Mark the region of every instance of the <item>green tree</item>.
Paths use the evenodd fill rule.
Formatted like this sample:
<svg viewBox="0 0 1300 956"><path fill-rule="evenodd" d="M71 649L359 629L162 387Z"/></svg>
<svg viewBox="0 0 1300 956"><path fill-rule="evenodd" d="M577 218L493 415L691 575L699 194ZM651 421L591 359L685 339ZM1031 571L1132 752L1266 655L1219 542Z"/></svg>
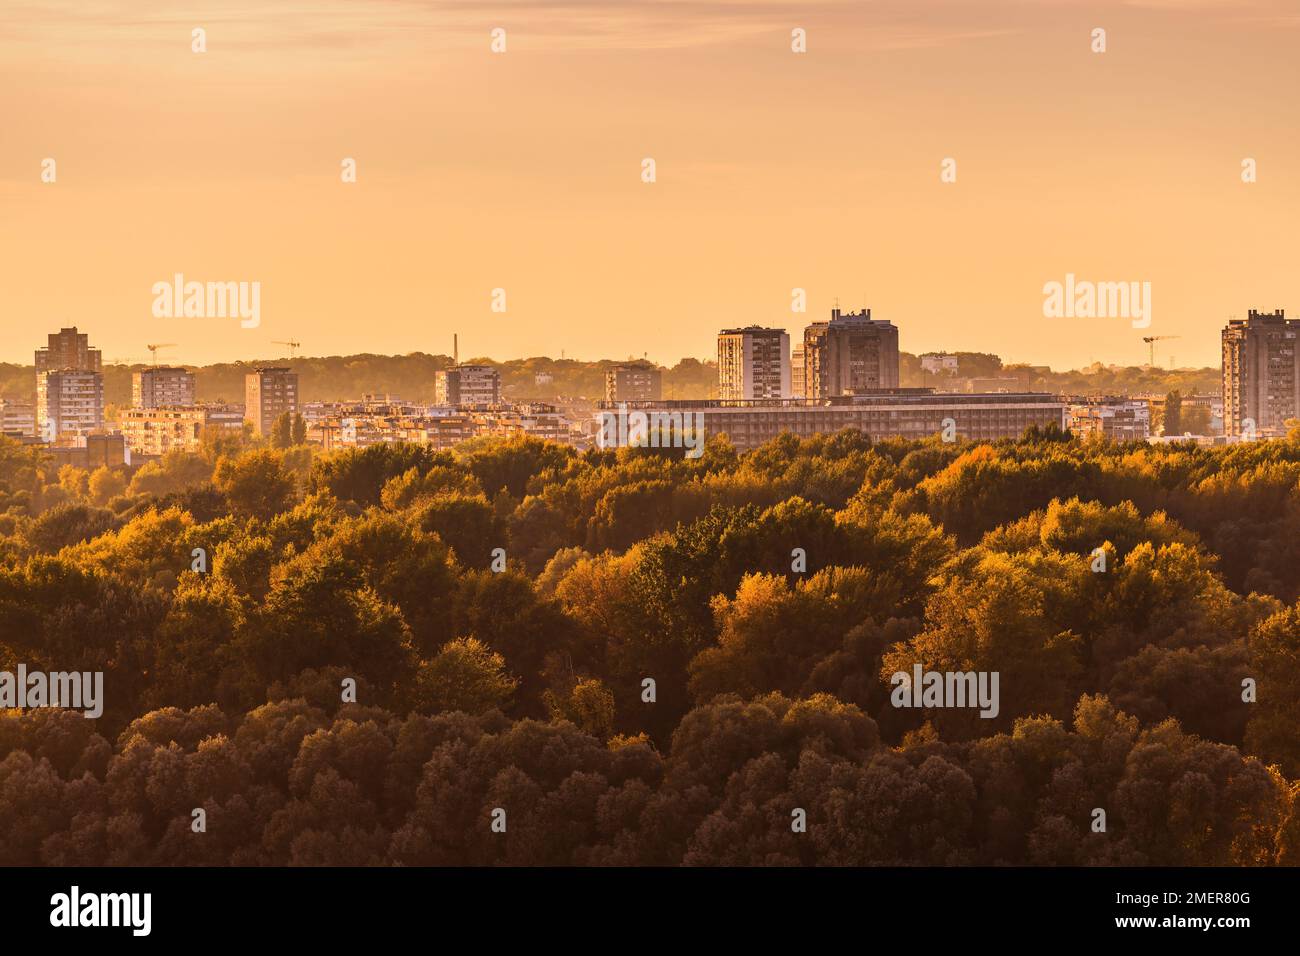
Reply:
<svg viewBox="0 0 1300 956"><path fill-rule="evenodd" d="M359 449L348 449L340 453L318 459L312 464L311 490L327 490L340 499L354 501L362 506L379 504L384 486L392 479L403 476L413 468L419 477L438 464L450 464L453 460L449 454L437 452L427 445L399 444L382 443Z"/></svg>
<svg viewBox="0 0 1300 956"><path fill-rule="evenodd" d="M291 679L305 669L336 665L350 669L349 674L367 678L377 688L381 703L390 700L400 683L412 677L415 661L410 642L410 632L399 610L365 585L360 567L340 554L321 556L302 554L279 568L258 616L245 627L235 643L238 658L247 671L250 687L267 687L273 682Z"/></svg>
<svg viewBox="0 0 1300 956"><path fill-rule="evenodd" d="M132 477L128 490L131 495L148 494L160 496L182 492L202 485L211 479L213 468L212 462L199 455L178 449L170 452L160 460L148 462L138 469Z"/></svg>
<svg viewBox="0 0 1300 956"><path fill-rule="evenodd" d="M504 706L511 700L519 681L506 673L504 658L474 638L461 638L446 643L434 658L421 664L416 679L416 707L423 712L460 711L476 714Z"/></svg>
<svg viewBox="0 0 1300 956"><path fill-rule="evenodd" d="M106 466L101 466L91 473L87 485L87 490L91 503L100 506L106 504L113 498L125 492L127 485L127 480L122 469L111 469Z"/></svg>
<svg viewBox="0 0 1300 956"><path fill-rule="evenodd" d="M289 412L285 411L274 420L270 436L271 447L278 449L287 449L293 445L293 419Z"/></svg>
<svg viewBox="0 0 1300 956"><path fill-rule="evenodd" d="M58 472L58 484L67 494L70 498L84 500L89 497L89 483L90 472L85 469L70 464L61 466Z"/></svg>
<svg viewBox="0 0 1300 956"><path fill-rule="evenodd" d="M110 510L79 504L65 504L45 511L26 526L24 534L27 543L36 550L54 553L65 547L93 539L118 527L119 522Z"/></svg>
<svg viewBox="0 0 1300 956"><path fill-rule="evenodd" d="M1164 419L1163 434L1169 436L1181 436L1183 432L1182 409L1182 398L1180 390L1172 390L1166 396L1164 410Z"/></svg>
<svg viewBox="0 0 1300 956"><path fill-rule="evenodd" d="M482 494L470 496L457 493L439 493L429 499L416 511L414 522L424 531L436 533L455 553L458 561L465 566L480 569L487 568L491 562L493 549L506 547L505 535L492 506Z"/></svg>
<svg viewBox="0 0 1300 956"><path fill-rule="evenodd" d="M613 693L597 678L585 678L576 681L566 693L546 692L545 699L553 720L568 720L586 732L604 740L612 735L615 719L615 702Z"/></svg>
<svg viewBox="0 0 1300 956"><path fill-rule="evenodd" d="M1278 763L1290 778L1300 777L1300 738L1296 729L1300 720L1300 607L1291 607L1270 617L1256 628L1249 637L1252 670L1256 683L1256 702L1242 705L1237 703L1243 692L1239 681L1233 691L1232 707L1243 706L1253 713L1246 731L1246 745L1249 752L1257 754L1270 763Z"/></svg>
<svg viewBox="0 0 1300 956"><path fill-rule="evenodd" d="M212 484L228 499L232 512L240 517L267 520L291 506L296 490L294 479L285 471L281 454L273 450L263 449L246 452L236 457L224 456L217 461Z"/></svg>

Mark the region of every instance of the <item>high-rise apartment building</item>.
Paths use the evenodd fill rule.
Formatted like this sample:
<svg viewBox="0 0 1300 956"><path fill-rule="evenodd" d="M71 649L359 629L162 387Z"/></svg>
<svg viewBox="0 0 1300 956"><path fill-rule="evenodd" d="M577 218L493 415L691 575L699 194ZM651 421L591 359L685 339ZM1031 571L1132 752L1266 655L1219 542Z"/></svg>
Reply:
<svg viewBox="0 0 1300 956"><path fill-rule="evenodd" d="M49 335L47 347L35 351L37 398L35 422L37 437L51 443L83 437L103 427L103 397L102 356L100 351L89 347L87 334L79 333L75 326Z"/></svg>
<svg viewBox="0 0 1300 956"><path fill-rule="evenodd" d="M435 379L435 402L440 405L465 406L495 405L500 403L500 376L497 369L488 365L461 364L445 370L437 371Z"/></svg>
<svg viewBox="0 0 1300 956"><path fill-rule="evenodd" d="M37 436L45 441L54 443L64 439L83 437L103 428L103 378L101 372L65 369L56 371L45 371L38 374L37 393Z"/></svg>
<svg viewBox="0 0 1300 956"><path fill-rule="evenodd" d="M1238 436L1249 432L1251 422L1257 437L1275 437L1286 434L1285 420L1296 417L1300 404L1300 377L1296 356L1297 335L1300 330L1300 320L1286 318L1283 310L1267 313L1250 310L1246 320L1233 319L1222 331L1223 430L1225 435Z"/></svg>
<svg viewBox="0 0 1300 956"><path fill-rule="evenodd" d="M133 373L132 402L134 409L149 409L171 407L191 407L195 405L196 387L195 374L183 368L165 367L153 367Z"/></svg>
<svg viewBox="0 0 1300 956"><path fill-rule="evenodd" d="M835 307L829 322L815 322L804 331L805 394L810 398L835 397L873 389L893 389L899 386L898 329L889 321L873 320L869 308L860 313L843 313Z"/></svg>
<svg viewBox="0 0 1300 956"><path fill-rule="evenodd" d="M718 398L722 400L734 400L790 398L792 389L789 335L782 329L764 328L756 325L744 328L721 330L717 339L718 373Z"/></svg>
<svg viewBox="0 0 1300 956"><path fill-rule="evenodd" d="M277 418L287 411L291 416L297 413L299 400L298 375L286 367L262 367L246 375L246 385L245 418L252 422L255 434L259 436L269 435Z"/></svg>
<svg viewBox="0 0 1300 956"><path fill-rule="evenodd" d="M806 397L805 354L805 347L802 341L793 344L791 351L791 397L796 398Z"/></svg>
<svg viewBox="0 0 1300 956"><path fill-rule="evenodd" d="M49 334L47 347L35 351L35 366L38 376L45 371L57 371L67 369L81 371L102 372L102 354L100 350L90 348L88 344L88 334L79 333L75 326L70 328L63 328L57 333Z"/></svg>
<svg viewBox="0 0 1300 956"><path fill-rule="evenodd" d="M606 372L605 402L659 401L662 397L662 371L657 367L648 361L636 361L615 366Z"/></svg>

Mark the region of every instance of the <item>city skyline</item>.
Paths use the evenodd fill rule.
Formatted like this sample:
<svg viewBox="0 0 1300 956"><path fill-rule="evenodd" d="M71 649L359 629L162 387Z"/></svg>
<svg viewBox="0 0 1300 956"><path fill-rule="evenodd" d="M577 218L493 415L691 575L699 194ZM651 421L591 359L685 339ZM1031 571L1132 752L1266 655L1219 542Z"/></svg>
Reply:
<svg viewBox="0 0 1300 956"><path fill-rule="evenodd" d="M36 442L66 458L107 461L118 449L127 468L178 449L198 453L210 437L244 432L282 448L310 443L331 450L393 441L447 447L483 434L523 434L584 448L596 436L602 448L639 441L642 434L675 435L698 455L707 431L722 431L742 451L784 434L808 437L849 427L877 437L922 437L936 430L945 440L1015 438L1027 428L1054 428L1079 435L1145 441L1158 414L1161 440L1282 437L1300 405L1300 384L1294 350L1296 320L1251 309L1247 322L1232 321L1223 329L1223 393L1187 393L1192 410L1184 425L1182 391L1173 387L1163 396L1115 390L1084 395L1031 387L1017 375L997 375L1001 362L986 355L927 354L917 362L925 387L903 386L897 327L864 311L846 314L836 307L827 321L813 322L794 351L784 330L755 326L718 330L716 380L703 394L663 397L664 370L646 361L617 362L604 371L604 402L556 393L555 403L505 394L499 367L471 362L435 368L433 405L402 401L382 382L383 398L363 391L360 399L304 402L298 372L289 366L259 364L243 374L245 403L199 401L198 372L156 363L131 373L130 406L108 409L101 351L76 327L62 328L35 352L36 403L3 402L4 436L23 442ZM550 384L553 377L535 374L532 385ZM148 345L154 356L164 343Z"/></svg>
<svg viewBox="0 0 1300 956"><path fill-rule="evenodd" d="M905 348L902 344L907 327L895 324L899 332L899 352L915 356L972 353L997 355L1006 366L1043 366L1058 371L1085 370L1092 366L1140 368L1145 367L1186 370L1221 367L1217 348L1201 362L1176 361L1178 351L1192 351L1199 356L1217 343L1219 331L1230 322L1243 320L1248 313L1257 309L1252 305L1250 309L1233 311L1207 333L1191 337L1179 334L1161 335L1160 339L1184 340L1180 343L1161 346L1154 364L1142 358L1150 348L1145 328L1131 332L1138 349L1125 345L1123 360L1090 349L1087 361L1062 365L1020 352L1004 353L976 340L966 345L939 345L929 348ZM194 367L235 363L272 362L364 354L397 356L415 354L452 356L456 347L442 348L429 342L404 350L390 352L341 343L340 350L314 351L298 341L256 341L249 336L246 349L223 351L220 356L193 356L185 351L185 343L167 343L172 350L156 363ZM665 351L658 355L643 348L624 355L596 348L582 355L562 346L555 353L521 352L509 354L463 349L465 358L501 363L538 359L620 363L647 360L660 367L671 367L684 360L694 359L704 363L717 363L716 349L700 349L675 355ZM97 339L110 343L99 348L105 365L155 365L155 357L127 353L146 350L146 345L126 343L120 348L112 346L113 335L99 331ZM790 335L792 343L801 347L804 332L811 326L826 323L809 309L805 320L786 323L758 323L760 328L781 330ZM22 355L32 352L19 346L17 355L0 355L0 364L31 365ZM50 327L87 327L84 320L50 321ZM840 310L840 297L834 297L825 314L830 315ZM716 328L698 337L713 344L717 333ZM293 345L292 355L284 354L288 345ZM861 307L866 313L872 312L870 305ZM463 331L450 333L464 337ZM1257 311L1265 311L1263 302Z"/></svg>
<svg viewBox="0 0 1300 956"><path fill-rule="evenodd" d="M297 354L303 343L292 341L267 343L280 349L246 353L223 360L193 360L173 352L158 356L154 350L162 350L162 345L148 345L150 357L110 355L113 349L97 345L90 350L103 367L142 368L158 371L226 365L269 365L361 355L395 358L418 354L451 359L453 366L485 362L501 365L517 362L540 360L621 366L648 364L656 368L669 369L684 361L696 360L706 365L718 365L717 349L697 355L657 358L645 352L623 356L601 355L592 358L569 355L494 355L467 352L457 361L454 357L460 350L456 344L444 351L433 346L404 353L388 353L359 349L328 354L308 351ZM1097 361L1074 368L1058 368L1030 359L1019 359L980 349L939 348L920 351L898 348L896 354L921 359L921 366L928 371L926 358L955 357L964 354L995 356L1006 367L1046 368L1054 372L1086 371L1096 365L1111 368L1141 368L1170 371L1192 371L1222 367L1221 359L1204 365L1170 364L1173 356L1152 349L1148 338L1143 338L1143 349L1150 349L1156 361L1130 363ZM811 318L803 325L789 330L782 326L752 325L734 329L720 328L709 334L715 345L719 337L742 332L785 333L789 338L785 361L790 362L792 350L803 350L805 335L815 329L826 327L829 320L842 315L847 318L859 315L871 319L871 308L866 308L860 313L843 312L834 306L825 319ZM0 365L35 368L39 372L43 366L40 355L48 349L42 345L36 351L37 361L0 358ZM59 326L62 330L75 332L82 328L81 339L93 334L97 342L101 339L100 330L89 331L94 327L74 324ZM1286 308L1258 309L1251 307L1244 315L1268 312L1286 313ZM1235 314L1216 329L1216 333L1245 318ZM876 320L876 325L891 326L890 320ZM165 343L172 350L184 343ZM283 354L287 346L292 346L291 354ZM897 337L899 330L895 325L892 330ZM1159 340L1180 336L1159 336Z"/></svg>
<svg viewBox="0 0 1300 956"><path fill-rule="evenodd" d="M1300 283L1287 243L1300 202L1300 132L1288 121L1297 70L1292 50L1300 20L1283 0L1110 3L1047 2L817 3L509 4L487 12L456 2L327 3L303 26L286 3L194 4L182 15L155 4L39 2L15 10L0 34L0 106L10 120L0 167L0 203L7 212L0 258L12 318L0 329L0 360L23 362L31 333L50 326L95 326L106 357L141 357L145 342L183 340L188 364L279 354L276 340L302 340L311 354L427 351L463 332L474 355L710 357L713 330L759 323L795 332L839 303L896 323L906 352L971 350L1061 369L1144 361L1143 333L1181 336L1171 351L1183 366L1214 365L1217 332L1231 317L1296 301ZM1145 333L1121 319L1045 319L1042 286L1066 276L1151 284L1154 320ZM156 318L152 287L178 273L206 282L261 283L261 317L256 329L227 318ZM807 314L789 313L792 289L806 290ZM492 53L490 30L506 29L507 52ZM1090 31L1107 29L1107 52L1092 52ZM191 51L191 29L206 29L206 53ZM340 163L355 158L357 182L341 182ZM794 28L806 30L807 53L791 51ZM656 182L642 182L643 159L656 159ZM1257 182L1242 182L1243 160L1257 162ZM506 291L507 311L491 312L494 289ZM42 182L44 160L57 161L56 181ZM944 160L955 160L956 182L942 181Z"/></svg>

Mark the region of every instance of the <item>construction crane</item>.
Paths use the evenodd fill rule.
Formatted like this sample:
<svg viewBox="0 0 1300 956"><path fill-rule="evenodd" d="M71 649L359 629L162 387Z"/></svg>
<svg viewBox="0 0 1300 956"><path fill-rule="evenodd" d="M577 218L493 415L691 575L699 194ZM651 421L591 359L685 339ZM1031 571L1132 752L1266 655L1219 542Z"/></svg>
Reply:
<svg viewBox="0 0 1300 956"><path fill-rule="evenodd" d="M300 347L301 343L297 341L273 341L272 344L278 344L286 346L289 350L289 356L292 360L296 355L296 350Z"/></svg>
<svg viewBox="0 0 1300 956"><path fill-rule="evenodd" d="M146 347L151 353L152 359L152 363L155 367L157 364L157 350L170 347L175 347L177 343L160 343L158 344L147 344Z"/></svg>
<svg viewBox="0 0 1300 956"><path fill-rule="evenodd" d="M1148 336L1142 338L1143 342L1149 345L1149 358L1148 367L1155 368L1154 357L1154 348L1157 341L1179 338L1181 336L1174 335L1172 336Z"/></svg>

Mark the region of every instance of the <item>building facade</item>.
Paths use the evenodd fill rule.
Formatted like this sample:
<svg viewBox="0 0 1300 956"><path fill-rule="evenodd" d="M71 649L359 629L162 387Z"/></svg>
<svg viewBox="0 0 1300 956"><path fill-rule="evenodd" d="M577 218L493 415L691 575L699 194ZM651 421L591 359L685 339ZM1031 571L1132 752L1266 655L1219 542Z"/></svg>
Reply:
<svg viewBox="0 0 1300 956"><path fill-rule="evenodd" d="M201 408L136 408L124 410L119 417L119 428L132 455L162 456L173 450L196 452L201 448L203 433L207 423L207 413Z"/></svg>
<svg viewBox="0 0 1300 956"><path fill-rule="evenodd" d="M102 356L100 350L89 347L87 334L79 333L76 326L48 335L47 347L35 351L37 396L35 422L37 437L49 443L76 442L91 432L103 428L103 395Z"/></svg>
<svg viewBox="0 0 1300 956"><path fill-rule="evenodd" d="M1269 313L1250 310L1246 320L1233 319L1222 331L1222 374L1223 430L1225 435L1236 436L1253 433L1259 437L1278 437L1286 434L1285 420L1296 417L1300 404L1300 377L1297 373L1296 346L1300 320L1285 318L1284 309Z"/></svg>
<svg viewBox="0 0 1300 956"><path fill-rule="evenodd" d="M37 437L36 406L32 403L0 399L0 433L12 437L33 438Z"/></svg>
<svg viewBox="0 0 1300 956"><path fill-rule="evenodd" d="M98 433L79 438L75 444L52 445L45 449L57 467L68 465L93 471L100 467L115 468L127 463L127 448L123 435L119 433Z"/></svg>
<svg viewBox="0 0 1300 956"><path fill-rule="evenodd" d="M1146 401L1117 398L1076 402L1067 406L1067 426L1071 432L1081 437L1098 436L1117 441L1145 441L1150 435L1150 406Z"/></svg>
<svg viewBox="0 0 1300 956"><path fill-rule="evenodd" d="M534 402L516 405L498 405L491 408L452 410L444 406L422 409L411 406L392 406L386 409L354 405L344 410L342 414L319 417L308 426L308 440L329 449L359 447L398 442L430 445L439 449L449 448L463 441L483 435L525 435L568 444L578 444L584 436L573 421L555 406L547 403Z"/></svg>
<svg viewBox="0 0 1300 956"><path fill-rule="evenodd" d="M661 427L668 436L685 422L703 430L705 438L724 433L739 451L750 450L785 433L804 438L851 429L877 439L895 437L919 439L950 433L955 440L991 440L1020 437L1028 426L1065 428L1065 403L1056 396L1043 393L972 395L956 393L936 393L929 389L896 389L825 399L745 401L671 401L614 407L609 403L594 417L606 434L636 434L639 427L610 429L606 423L607 414L658 416L649 423L651 431Z"/></svg>
<svg viewBox="0 0 1300 956"><path fill-rule="evenodd" d="M792 345L791 354L791 398L806 398L805 355L804 343L800 341Z"/></svg>
<svg viewBox="0 0 1300 956"><path fill-rule="evenodd" d="M570 443L574 437L572 423L553 404L533 402L513 406L488 413L476 413L471 416L479 434L512 435L523 435L561 443Z"/></svg>
<svg viewBox="0 0 1300 956"><path fill-rule="evenodd" d="M153 367L133 373L132 394L133 408L146 409L169 407L190 407L196 404L196 378L194 373L182 368L168 367Z"/></svg>
<svg viewBox="0 0 1300 956"><path fill-rule="evenodd" d="M255 436L269 435L277 418L287 412L292 416L297 413L299 400L298 375L285 367L263 367L246 375L245 418L252 422Z"/></svg>
<svg viewBox="0 0 1300 956"><path fill-rule="evenodd" d="M922 371L931 374L943 374L955 376L959 369L959 361L958 356L945 353L925 353L919 357Z"/></svg>
<svg viewBox="0 0 1300 956"><path fill-rule="evenodd" d="M206 427L234 434L242 433L246 419L246 409L244 405L235 403L206 403L200 406L205 413L206 421Z"/></svg>
<svg viewBox="0 0 1300 956"><path fill-rule="evenodd" d="M38 372L37 393L37 435L46 442L55 443L78 439L103 428L103 377L99 371L63 370Z"/></svg>
<svg viewBox="0 0 1300 956"><path fill-rule="evenodd" d="M779 399L792 397L790 348L789 335L782 329L764 328L756 325L744 328L723 330L717 336L718 398L722 400Z"/></svg>
<svg viewBox="0 0 1300 956"><path fill-rule="evenodd" d="M898 329L889 321L873 320L869 308L859 313L843 313L835 307L829 322L816 322L806 328L804 335L805 394L807 398L826 398L850 395L862 390L899 388L899 366Z"/></svg>
<svg viewBox="0 0 1300 956"><path fill-rule="evenodd" d="M630 402L659 401L662 397L662 371L651 363L642 361L617 365L606 372L605 395L605 402Z"/></svg>
<svg viewBox="0 0 1300 956"><path fill-rule="evenodd" d="M62 329L57 333L49 334L47 347L36 350L34 363L38 377L42 372L68 369L80 371L102 372L102 354L100 350L90 348L88 342L88 334L78 332L76 327Z"/></svg>
<svg viewBox="0 0 1300 956"><path fill-rule="evenodd" d="M501 400L500 377L498 370L492 366L463 364L435 373L435 399L438 404L461 407L485 406L499 404Z"/></svg>

